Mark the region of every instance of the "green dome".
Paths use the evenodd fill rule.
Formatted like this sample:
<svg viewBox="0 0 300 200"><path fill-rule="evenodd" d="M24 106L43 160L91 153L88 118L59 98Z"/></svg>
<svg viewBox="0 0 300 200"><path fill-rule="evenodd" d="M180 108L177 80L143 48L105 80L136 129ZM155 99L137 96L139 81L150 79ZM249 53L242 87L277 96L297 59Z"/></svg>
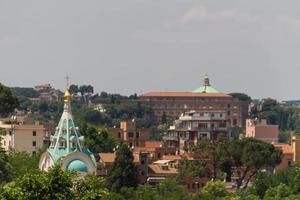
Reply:
<svg viewBox="0 0 300 200"><path fill-rule="evenodd" d="M210 81L207 75L205 75L204 82L203 86L200 87L193 91L195 93L219 93L219 91L215 89L215 88L211 86Z"/></svg>
<svg viewBox="0 0 300 200"><path fill-rule="evenodd" d="M195 93L199 92L200 93L219 93L219 91L218 91L214 88L210 86L202 86L193 91Z"/></svg>
<svg viewBox="0 0 300 200"><path fill-rule="evenodd" d="M88 171L88 169L86 165L83 161L79 160L74 160L70 162L67 168L70 171L79 172L83 172L87 173Z"/></svg>

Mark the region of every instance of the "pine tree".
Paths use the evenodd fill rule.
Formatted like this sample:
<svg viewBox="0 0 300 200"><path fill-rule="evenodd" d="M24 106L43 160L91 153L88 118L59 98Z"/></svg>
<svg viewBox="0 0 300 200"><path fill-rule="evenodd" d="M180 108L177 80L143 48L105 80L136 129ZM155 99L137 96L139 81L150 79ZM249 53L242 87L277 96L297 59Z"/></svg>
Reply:
<svg viewBox="0 0 300 200"><path fill-rule="evenodd" d="M137 170L133 162L134 157L131 151L127 145L127 144L122 143L118 149L116 153L116 157L112 167L111 168L108 172L108 184L111 190L115 192L119 192L122 187L136 187L137 185Z"/></svg>

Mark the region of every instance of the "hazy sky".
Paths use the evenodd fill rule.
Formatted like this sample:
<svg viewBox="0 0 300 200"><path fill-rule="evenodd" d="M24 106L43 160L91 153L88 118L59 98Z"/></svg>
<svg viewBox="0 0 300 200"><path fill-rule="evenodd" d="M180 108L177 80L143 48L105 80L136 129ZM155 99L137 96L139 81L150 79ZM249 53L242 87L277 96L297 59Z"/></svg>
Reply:
<svg viewBox="0 0 300 200"><path fill-rule="evenodd" d="M210 76L212 84L219 90L225 92L245 92L254 98L271 97L279 99L300 99L300 39L300 0L293 0L148 0L18 0L0 0L0 81L9 86L31 86L42 83L51 83L54 87L65 89L65 75L70 75L73 84L92 84L97 92L104 91L126 94L138 93L139 94L150 91L191 91L202 84L205 73Z"/></svg>

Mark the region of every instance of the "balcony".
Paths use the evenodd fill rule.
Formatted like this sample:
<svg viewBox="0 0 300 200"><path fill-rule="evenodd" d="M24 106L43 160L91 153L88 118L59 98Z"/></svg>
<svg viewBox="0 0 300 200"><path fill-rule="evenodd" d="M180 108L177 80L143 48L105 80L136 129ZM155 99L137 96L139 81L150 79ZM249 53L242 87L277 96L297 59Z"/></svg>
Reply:
<svg viewBox="0 0 300 200"><path fill-rule="evenodd" d="M163 136L163 140L166 141L177 141L178 140L178 136L171 136L165 135L167 136Z"/></svg>

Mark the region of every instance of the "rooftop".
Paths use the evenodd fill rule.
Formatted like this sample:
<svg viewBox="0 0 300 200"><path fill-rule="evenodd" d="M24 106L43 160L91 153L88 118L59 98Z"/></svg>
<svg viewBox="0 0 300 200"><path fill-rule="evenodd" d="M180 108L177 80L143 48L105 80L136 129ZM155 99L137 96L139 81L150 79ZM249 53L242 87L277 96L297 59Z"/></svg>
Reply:
<svg viewBox="0 0 300 200"><path fill-rule="evenodd" d="M147 93L142 95L142 97L227 97L227 98L231 97L231 96L224 93L210 93L192 92L149 92Z"/></svg>

